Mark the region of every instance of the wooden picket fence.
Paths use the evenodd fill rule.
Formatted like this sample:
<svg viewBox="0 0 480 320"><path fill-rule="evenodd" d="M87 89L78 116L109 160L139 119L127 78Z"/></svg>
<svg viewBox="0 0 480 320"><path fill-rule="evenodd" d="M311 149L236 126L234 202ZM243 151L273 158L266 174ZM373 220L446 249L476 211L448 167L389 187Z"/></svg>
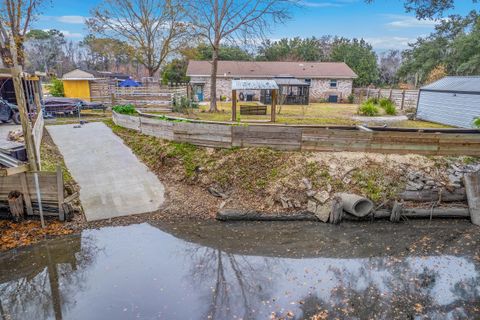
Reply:
<svg viewBox="0 0 480 320"><path fill-rule="evenodd" d="M163 120L154 115L143 114L139 116L131 116L113 113L113 120L117 125L171 141L185 142L200 146L220 148L241 147L266 147L279 150L300 151L347 151L404 154L442 155L459 156L463 155L474 156L480 156L480 130L468 129L435 129L371 128L364 130L349 126L328 126L257 124L239 124L180 119Z"/></svg>
<svg viewBox="0 0 480 320"><path fill-rule="evenodd" d="M416 109L419 95L419 90L410 90L390 89L368 88L356 88L353 90L354 98L354 102L359 104L370 98L388 98L392 100L400 110Z"/></svg>

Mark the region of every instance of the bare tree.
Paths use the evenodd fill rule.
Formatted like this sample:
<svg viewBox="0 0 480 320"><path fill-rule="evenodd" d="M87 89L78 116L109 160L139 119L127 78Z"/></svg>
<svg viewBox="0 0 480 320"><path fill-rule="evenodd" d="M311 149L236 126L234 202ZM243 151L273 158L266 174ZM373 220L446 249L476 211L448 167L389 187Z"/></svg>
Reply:
<svg viewBox="0 0 480 320"><path fill-rule="evenodd" d="M186 6L186 12L190 21L196 29L200 37L205 38L212 47L213 52L212 61L210 91L210 112L217 112L216 84L220 46L222 42L229 40L234 41L240 39L251 41L256 38L263 37L269 26L276 23L282 23L289 18L288 8L296 3L294 0L191 0Z"/></svg>
<svg viewBox="0 0 480 320"><path fill-rule="evenodd" d="M43 0L2 0L0 3L0 54L5 67L13 67L13 59L10 50L10 40L12 37L17 48L17 58L19 66L24 64L24 57L23 44L25 36L29 29L29 27L36 14L38 14L38 10Z"/></svg>
<svg viewBox="0 0 480 320"><path fill-rule="evenodd" d="M184 10L177 0L103 0L105 1L92 11L92 18L87 20L87 24L91 31L108 36L113 37L126 42L136 49L136 59L148 70L150 77L154 76L168 56L179 49L183 43L188 30L187 25L182 21L184 16Z"/></svg>

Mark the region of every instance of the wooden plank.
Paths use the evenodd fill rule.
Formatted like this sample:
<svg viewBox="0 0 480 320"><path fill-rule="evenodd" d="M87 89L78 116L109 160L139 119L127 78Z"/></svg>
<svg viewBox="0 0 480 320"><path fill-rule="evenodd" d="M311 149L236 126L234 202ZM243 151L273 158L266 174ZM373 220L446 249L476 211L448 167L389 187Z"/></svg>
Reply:
<svg viewBox="0 0 480 320"><path fill-rule="evenodd" d="M29 165L27 164L9 168L1 168L0 171L0 177L10 176L25 172L29 170Z"/></svg>
<svg viewBox="0 0 480 320"><path fill-rule="evenodd" d="M476 172L474 173L469 173L465 175L464 180L467 197L468 204L470 213L470 217L473 224L480 226L480 172Z"/></svg>
<svg viewBox="0 0 480 320"><path fill-rule="evenodd" d="M65 215L62 204L64 203L64 185L62 169L60 166L57 166L56 169L57 189L58 196L59 212L59 218L60 222L65 220Z"/></svg>
<svg viewBox="0 0 480 320"><path fill-rule="evenodd" d="M29 215L33 215L33 212L31 199L30 194L27 183L26 174L24 173L19 174L22 189L22 193L24 198L27 211L28 216Z"/></svg>

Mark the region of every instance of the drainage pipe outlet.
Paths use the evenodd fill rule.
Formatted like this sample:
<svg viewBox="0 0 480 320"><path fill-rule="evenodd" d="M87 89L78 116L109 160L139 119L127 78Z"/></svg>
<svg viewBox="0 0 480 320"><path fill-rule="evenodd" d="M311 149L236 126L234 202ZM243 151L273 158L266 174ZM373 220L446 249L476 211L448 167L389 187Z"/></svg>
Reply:
<svg viewBox="0 0 480 320"><path fill-rule="evenodd" d="M353 194L341 193L337 195L342 199L343 209L347 212L358 217L364 217L370 213L374 209L374 205L372 201L364 197Z"/></svg>

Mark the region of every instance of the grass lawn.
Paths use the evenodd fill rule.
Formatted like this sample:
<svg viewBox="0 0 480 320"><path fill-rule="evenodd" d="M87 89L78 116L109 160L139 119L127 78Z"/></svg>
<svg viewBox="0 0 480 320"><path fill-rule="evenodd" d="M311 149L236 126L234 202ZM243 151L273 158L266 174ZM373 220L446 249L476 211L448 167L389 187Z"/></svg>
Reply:
<svg viewBox="0 0 480 320"><path fill-rule="evenodd" d="M277 123L284 124L306 124L329 125L354 125L361 123L351 118L357 114L358 105L354 104L313 103L307 106L299 105L285 105L277 108ZM189 115L183 114L173 114L174 116L213 121L221 121L228 122L231 118L231 102L220 102L218 105L220 111L216 113L208 113L208 106L202 106L197 110L193 110ZM448 128L448 126L422 121L414 121L408 120L388 123L388 127L431 128ZM239 120L245 122L259 120L268 121L270 118L270 111L268 107L266 116L250 116L240 115L238 105L237 116ZM246 103L242 102L241 105L256 105L250 101ZM375 125L383 125L383 123L376 123Z"/></svg>

